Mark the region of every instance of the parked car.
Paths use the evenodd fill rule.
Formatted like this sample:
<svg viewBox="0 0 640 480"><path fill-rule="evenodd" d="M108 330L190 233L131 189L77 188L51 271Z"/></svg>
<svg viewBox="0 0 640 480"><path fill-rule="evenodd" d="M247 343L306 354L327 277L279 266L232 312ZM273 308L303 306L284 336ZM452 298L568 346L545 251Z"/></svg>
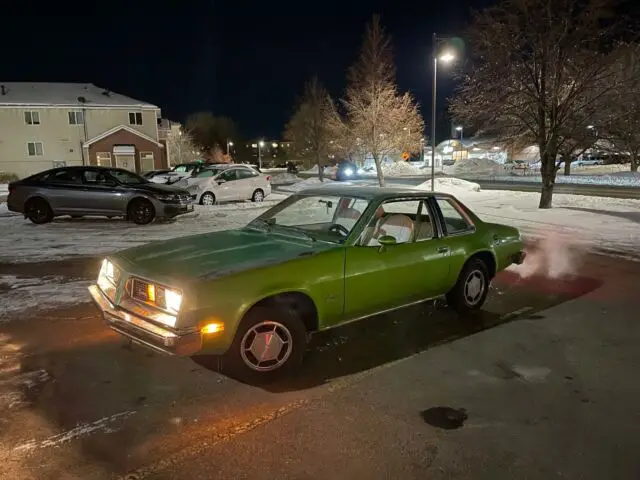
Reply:
<svg viewBox="0 0 640 480"><path fill-rule="evenodd" d="M104 259L96 284L88 288L109 327L133 341L158 352L181 356L212 354L223 355L223 368L249 379L267 378L285 373L301 362L309 334L331 328L353 319L362 318L443 296L461 314L470 314L483 307L492 277L512 264L524 262L523 240L515 227L483 222L454 196L411 189L337 185L305 190L292 196L262 214L243 228L178 238L125 250Z"/></svg>
<svg viewBox="0 0 640 480"><path fill-rule="evenodd" d="M157 170L146 171L148 172L143 172L141 175L145 178L150 179L155 176L157 176L169 173L172 170L168 169L155 169Z"/></svg>
<svg viewBox="0 0 640 480"><path fill-rule="evenodd" d="M81 217L86 215L111 217L122 216L137 224L148 224L156 218L170 218L193 210L192 199L186 190L170 186L156 184L130 171L118 168L92 167L63 167L42 172L10 184L7 202L9 210L23 214L35 224L49 223L55 217L69 215L73 217Z"/></svg>
<svg viewBox="0 0 640 480"><path fill-rule="evenodd" d="M197 175L201 170L211 165L211 164L201 161L197 161L195 162L185 163L177 165L167 172L154 175L149 178L153 183L172 184L189 177Z"/></svg>
<svg viewBox="0 0 640 480"><path fill-rule="evenodd" d="M271 192L271 176L260 173L251 166L242 164L223 164L219 165L212 165L202 169L192 177L181 180L174 184L187 190L196 203L204 205L212 205L218 202L231 201L251 200L255 202L262 202Z"/></svg>

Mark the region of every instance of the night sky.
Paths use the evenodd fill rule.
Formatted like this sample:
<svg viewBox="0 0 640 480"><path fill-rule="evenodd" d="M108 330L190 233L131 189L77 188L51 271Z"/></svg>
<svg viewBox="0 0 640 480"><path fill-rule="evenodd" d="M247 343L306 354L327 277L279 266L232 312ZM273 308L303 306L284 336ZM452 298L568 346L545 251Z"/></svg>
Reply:
<svg viewBox="0 0 640 480"><path fill-rule="evenodd" d="M421 104L425 120L430 119L431 77L429 58L432 32L458 36L470 16L470 9L489 5L491 0L456 0L421 2L402 0L328 0L317 2L238 0L181 1L113 0L106 2L62 1L17 11L15 6L2 12L0 79L4 81L59 81L88 82L160 106L164 116L182 122L190 112L207 111L232 117L245 137L279 138L305 81L315 73L335 97L341 94L345 85L346 68L356 59L365 25L373 13L380 13L384 24L393 39L400 88L411 90ZM444 99L452 93L452 78L444 71L438 81L440 110L445 110Z"/></svg>

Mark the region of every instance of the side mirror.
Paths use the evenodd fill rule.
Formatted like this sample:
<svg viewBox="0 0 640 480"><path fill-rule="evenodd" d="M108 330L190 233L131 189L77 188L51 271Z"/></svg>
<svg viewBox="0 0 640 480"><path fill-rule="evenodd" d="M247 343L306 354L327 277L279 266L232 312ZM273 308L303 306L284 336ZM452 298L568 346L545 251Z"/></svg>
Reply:
<svg viewBox="0 0 640 480"><path fill-rule="evenodd" d="M226 181L225 179L218 179L216 180L218 185L220 185L227 182Z"/></svg>
<svg viewBox="0 0 640 480"><path fill-rule="evenodd" d="M393 245L397 243L397 241L395 237L391 235L382 235L377 239L379 244L384 247Z"/></svg>

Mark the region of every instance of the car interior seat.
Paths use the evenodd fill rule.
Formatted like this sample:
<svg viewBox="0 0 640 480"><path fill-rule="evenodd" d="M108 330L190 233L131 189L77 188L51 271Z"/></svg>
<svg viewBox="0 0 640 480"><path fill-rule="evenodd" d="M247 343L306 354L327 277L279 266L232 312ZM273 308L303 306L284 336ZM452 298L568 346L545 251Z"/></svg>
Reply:
<svg viewBox="0 0 640 480"><path fill-rule="evenodd" d="M408 243L413 237L415 225L412 219L406 215L400 214L394 214L387 217L382 218L378 225L374 234L367 244L367 245L372 246L379 245L378 237L385 235L393 235L398 243Z"/></svg>

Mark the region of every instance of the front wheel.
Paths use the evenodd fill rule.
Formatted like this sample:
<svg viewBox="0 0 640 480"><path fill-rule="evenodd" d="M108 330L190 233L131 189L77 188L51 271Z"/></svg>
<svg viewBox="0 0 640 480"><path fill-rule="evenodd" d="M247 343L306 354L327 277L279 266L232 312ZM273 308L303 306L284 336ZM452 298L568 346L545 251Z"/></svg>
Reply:
<svg viewBox="0 0 640 480"><path fill-rule="evenodd" d="M205 192L201 197L200 202L201 205L214 205L216 201L215 195L213 193L209 192Z"/></svg>
<svg viewBox="0 0 640 480"><path fill-rule="evenodd" d="M232 344L226 355L226 361L231 373L241 379L253 382L266 382L275 380L284 376L296 368L302 361L306 347L307 333L303 322L293 310L281 308L256 307L249 311L241 323L237 331Z"/></svg>
<svg viewBox="0 0 640 480"><path fill-rule="evenodd" d="M144 225L148 224L154 220L155 216L155 209L153 205L149 200L143 199L138 199L132 201L128 209L128 218L132 221L138 225Z"/></svg>
<svg viewBox="0 0 640 480"><path fill-rule="evenodd" d="M25 206L25 215L29 220L35 224L42 224L51 222L54 216L51 208L47 201L41 198L35 198L27 202Z"/></svg>
<svg viewBox="0 0 640 480"><path fill-rule="evenodd" d="M480 309L484 303L488 294L490 281L487 266L481 259L477 258L469 261L463 268L454 287L448 292L446 296L448 304L461 314L465 314L472 313Z"/></svg>

